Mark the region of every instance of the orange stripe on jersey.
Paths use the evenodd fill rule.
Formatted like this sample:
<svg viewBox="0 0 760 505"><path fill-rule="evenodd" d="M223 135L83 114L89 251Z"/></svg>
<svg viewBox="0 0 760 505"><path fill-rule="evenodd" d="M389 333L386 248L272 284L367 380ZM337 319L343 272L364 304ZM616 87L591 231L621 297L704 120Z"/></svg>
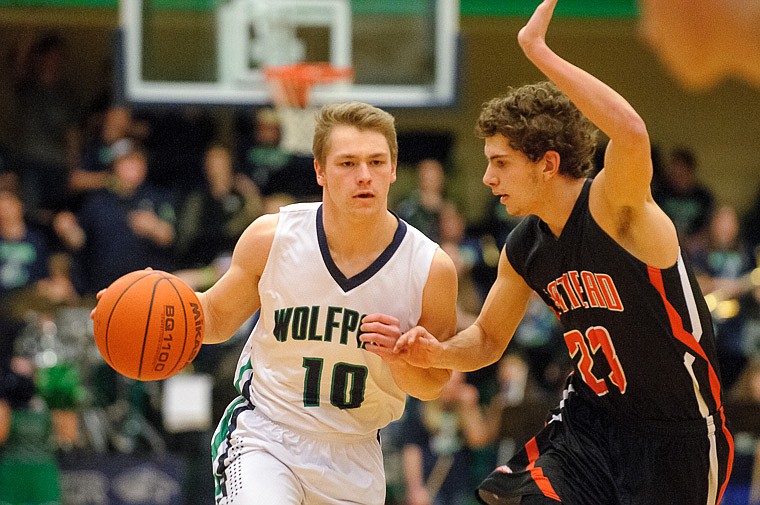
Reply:
<svg viewBox="0 0 760 505"><path fill-rule="evenodd" d="M666 295L660 269L649 266L648 269L650 280L660 294L668 316L671 328L675 337L686 346L705 361L708 366L708 376L711 390L717 409L722 407L720 396L720 383L717 375L712 365L701 347L694 336L684 329L681 317L669 301Z"/></svg>
<svg viewBox="0 0 760 505"><path fill-rule="evenodd" d="M531 476L543 494L545 496L561 502L560 498L554 490L548 478L543 473L542 468L534 466L540 454L535 437L534 437L526 443L526 450L529 460L529 465L525 468L530 471Z"/></svg>
<svg viewBox="0 0 760 505"><path fill-rule="evenodd" d="M729 452L725 478L717 498L716 504L720 504L731 475L734 457L734 443L733 438L726 426L726 420L724 411L721 409L720 413L722 424L722 430L727 440L729 448Z"/></svg>
<svg viewBox="0 0 760 505"><path fill-rule="evenodd" d="M733 438L726 426L726 421L720 398L720 382L714 369L703 350L694 337L684 329L681 317L666 297L664 286L660 269L649 266L648 269L650 280L660 294L667 312L671 327L676 338L703 359L708 366L708 375L712 394L721 417L722 431L728 442L729 452L725 477L717 498L718 505L721 500L731 475L734 455L734 447Z"/></svg>

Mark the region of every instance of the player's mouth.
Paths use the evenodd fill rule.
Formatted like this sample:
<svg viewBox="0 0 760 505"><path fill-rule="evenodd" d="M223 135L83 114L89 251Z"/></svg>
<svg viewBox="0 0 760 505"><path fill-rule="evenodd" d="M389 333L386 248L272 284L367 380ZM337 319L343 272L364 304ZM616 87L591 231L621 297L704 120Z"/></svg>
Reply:
<svg viewBox="0 0 760 505"><path fill-rule="evenodd" d="M366 199L370 198L374 198L374 193L370 192L362 192L354 195L355 198Z"/></svg>

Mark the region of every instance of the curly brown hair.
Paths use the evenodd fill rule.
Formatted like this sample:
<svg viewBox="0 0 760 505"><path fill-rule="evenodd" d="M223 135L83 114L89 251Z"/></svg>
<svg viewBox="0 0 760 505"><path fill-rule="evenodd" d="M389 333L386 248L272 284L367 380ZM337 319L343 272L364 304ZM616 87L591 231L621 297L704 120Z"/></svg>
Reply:
<svg viewBox="0 0 760 505"><path fill-rule="evenodd" d="M499 134L507 138L511 147L525 154L531 161L536 162L550 149L560 154L560 174L576 178L586 177L593 169L593 160L596 144L597 129L553 83L546 81L510 89L507 94L493 99L484 104L475 127L476 135L481 138L487 138Z"/></svg>

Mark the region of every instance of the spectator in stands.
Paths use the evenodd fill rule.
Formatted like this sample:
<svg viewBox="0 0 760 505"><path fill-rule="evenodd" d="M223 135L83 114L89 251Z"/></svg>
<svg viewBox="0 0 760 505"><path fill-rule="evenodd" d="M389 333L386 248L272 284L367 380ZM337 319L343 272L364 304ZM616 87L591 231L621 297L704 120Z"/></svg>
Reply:
<svg viewBox="0 0 760 505"><path fill-rule="evenodd" d="M472 269L472 277L481 298L484 299L496 279L498 261L501 250L504 246L507 236L520 220L508 214L498 198L493 196L488 199L484 217L469 229L469 235L478 238L478 247L480 254Z"/></svg>
<svg viewBox="0 0 760 505"><path fill-rule="evenodd" d="M114 159L120 154L129 149L134 141L142 141L146 136L149 128L147 123L135 120L129 107L121 105L112 105L101 113L96 111L90 119L93 124L88 126L93 131L88 131L83 134L83 144L79 158L69 174L69 190L73 199L73 208L78 208L84 196L96 190L105 188L108 184Z"/></svg>
<svg viewBox="0 0 760 505"><path fill-rule="evenodd" d="M0 503L10 505L55 505L61 503L61 494L58 465L55 455L54 432L51 414L43 400L36 395L34 380L34 367L31 360L13 356L7 368L0 366Z"/></svg>
<svg viewBox="0 0 760 505"><path fill-rule="evenodd" d="M439 235L439 245L451 258L457 270L458 282L457 321L457 328L462 329L473 323L482 306L483 300L474 283L471 276L472 267L478 260L481 253L478 241L466 236L465 218L454 203L446 201L441 210L438 223Z"/></svg>
<svg viewBox="0 0 760 505"><path fill-rule="evenodd" d="M716 342L721 364L722 381L729 389L748 358L745 352L744 332L745 319L739 310L738 299L752 287L743 277L755 266L751 256L742 240L739 230L739 219L736 209L730 205L721 205L715 211L708 222L706 239L703 246L691 252L694 270L703 292L709 295L716 332ZM736 307L730 311L722 307Z"/></svg>
<svg viewBox="0 0 760 505"><path fill-rule="evenodd" d="M63 37L50 32L34 42L25 58L21 58L16 94L17 93L20 118L19 156L21 165L20 169L26 202L30 211L42 222L48 223L53 211L60 209L65 204L68 173L79 146L78 123L82 107L79 98L68 81L68 49Z"/></svg>
<svg viewBox="0 0 760 505"><path fill-rule="evenodd" d="M434 241L439 241L439 217L446 200L444 193L445 174L443 164L438 160L431 158L420 160L417 166L417 187L408 195L396 203L396 212L401 218L417 228Z"/></svg>
<svg viewBox="0 0 760 505"><path fill-rule="evenodd" d="M549 405L555 401L556 395L547 393L537 380L529 362L520 351L511 350L505 353L496 364L496 394L492 397L485 410L493 434L492 438L500 441L502 456L509 458L513 454L504 454L504 443L509 444L512 451L526 442L541 425L531 426L522 419L505 419L505 409L529 405L538 411L543 418ZM509 422L513 429L509 426L505 426L504 422ZM510 431L509 435L505 435L505 428ZM524 428L515 429L518 425Z"/></svg>
<svg viewBox="0 0 760 505"><path fill-rule="evenodd" d="M18 336L27 327L30 312L52 314L60 307L76 303L77 297L69 277L60 274L59 267L62 259L59 254L49 257L46 236L25 221L24 206L20 198L17 179L7 174L0 179L0 403L11 386L3 381L12 381L15 385L20 379L10 371L11 357L15 355L15 343ZM73 411L57 410L54 415L55 422L72 418ZM3 500L2 487L9 482L0 477L0 503L16 503ZM60 437L73 438L60 430ZM4 449L0 440L0 461ZM8 469L0 467L0 474Z"/></svg>
<svg viewBox="0 0 760 505"><path fill-rule="evenodd" d="M474 483L483 477L471 475L471 450L488 444L493 441L495 434L484 415L479 404L479 395L476 387L466 382L464 373L455 371L438 399L425 402L410 398L407 404L407 410L401 422L401 434L403 446L403 463L407 505L465 505L472 499Z"/></svg>
<svg viewBox="0 0 760 505"><path fill-rule="evenodd" d="M69 250L75 252L78 265L76 276L78 292L87 295L93 295L124 274L149 266L163 270L172 270L174 266L172 250L175 240L175 196L144 181L148 170L146 151L139 147L134 146L113 160L113 186L98 191L86 198L77 214L66 211L55 216L54 231Z"/></svg>
<svg viewBox="0 0 760 505"><path fill-rule="evenodd" d="M37 310L50 311L63 304L76 303L76 297L69 279L51 273L51 261L47 236L26 219L17 179L14 174L8 174L0 179L0 319L1 333L13 333L24 320L26 310Z"/></svg>
<svg viewBox="0 0 760 505"><path fill-rule="evenodd" d="M731 419L735 443L735 465L732 474L731 484L727 489L722 503L729 503L755 505L760 502L760 424L758 424L758 413L760 409L760 354L754 354L740 372L737 380L727 394L726 405L727 416Z"/></svg>
<svg viewBox="0 0 760 505"><path fill-rule="evenodd" d="M760 186L754 200L744 218L743 227L743 236L748 246L755 256L756 258L760 258Z"/></svg>
<svg viewBox="0 0 760 505"><path fill-rule="evenodd" d="M530 299L524 316L514 333L512 344L514 348L528 363L532 379L540 385L549 394L553 396L560 393L567 375L572 369L572 365L566 354L567 350L563 336L563 332L556 316L542 301L537 295L533 295Z"/></svg>
<svg viewBox="0 0 760 505"><path fill-rule="evenodd" d="M272 186L274 182L291 161L292 155L282 150L279 146L281 138L281 127L276 111L270 107L264 107L255 110L250 117L246 116L239 118L240 138L238 148L241 171L254 181L264 195L269 195L278 190Z"/></svg>
<svg viewBox="0 0 760 505"><path fill-rule="evenodd" d="M760 407L760 355L754 355L748 362L741 372L737 381L729 392L728 396L731 402L739 403L754 404Z"/></svg>
<svg viewBox="0 0 760 505"><path fill-rule="evenodd" d="M179 277L196 291L204 291L210 287L228 270L231 260L231 252L223 252L215 256L209 263L193 267L182 268L173 272L173 274ZM261 210L260 214L270 214L279 213L279 208L296 202L292 196L282 193L278 193L261 198ZM247 323L240 328L239 332L247 336L246 329L250 330L251 324ZM232 372L237 361L237 355L235 355L235 362L233 363ZM204 346L199 353L202 354L206 348ZM180 228L188 225L180 223ZM254 318L252 318L248 321L252 323ZM245 181L244 186L250 183ZM246 176L239 174L241 178ZM226 406L228 402L223 404ZM177 232L181 235L182 232Z"/></svg>
<svg viewBox="0 0 760 505"><path fill-rule="evenodd" d="M25 219L24 208L15 178L9 176L0 187L0 298L7 303L9 296L15 291L32 286L49 275L48 254L48 247L44 234L29 225Z"/></svg>
<svg viewBox="0 0 760 505"><path fill-rule="evenodd" d="M663 184L653 196L658 204L673 222L679 234L685 242L687 248L693 247L695 242L703 238L700 234L704 233L714 206L714 197L712 191L699 181L697 173L697 158L691 149L682 147L672 150L666 163Z"/></svg>
<svg viewBox="0 0 760 505"><path fill-rule="evenodd" d="M49 257L49 276L39 281L35 287L41 298L45 300L50 310L54 312L58 308L67 306L70 307L76 306L79 302L80 298L73 283L72 260L71 255L65 251L52 251Z"/></svg>
<svg viewBox="0 0 760 505"><path fill-rule="evenodd" d="M210 264L221 255L230 254L242 232L255 218L262 214L263 204L257 187L246 175L235 173L231 151L222 145L214 145L205 152L204 167L205 182L204 186L193 191L185 198L178 218L175 251L181 268L195 268Z"/></svg>
<svg viewBox="0 0 760 505"><path fill-rule="evenodd" d="M703 292L708 293L720 290L723 298L735 298L748 289L745 283L738 280L755 266L749 249L744 242L740 233L740 225L739 218L736 208L729 204L725 204L718 207L713 213L708 223L706 242L703 248L692 250L691 255L696 275L699 279Z"/></svg>
<svg viewBox="0 0 760 505"><path fill-rule="evenodd" d="M82 171L93 173L108 173L116 156L114 145L118 140L132 138L132 127L133 123L131 111L127 106L113 105L103 113L98 125L92 126L95 130L90 138L86 139L83 146L79 166ZM87 184L83 184L83 189L98 189L106 186L104 179L92 188ZM72 178L72 184L75 188L79 186L76 182L76 178Z"/></svg>
<svg viewBox="0 0 760 505"><path fill-rule="evenodd" d="M238 134L236 150L242 172L250 177L257 185L263 195L285 194L297 201L318 201L321 197L321 189L315 181L312 157L296 152L290 152L282 147L282 121L276 110L270 107L255 109L252 114L238 117Z"/></svg>
<svg viewBox="0 0 760 505"><path fill-rule="evenodd" d="M760 355L760 286L756 285L740 298L740 312L744 318L743 335L743 340L745 348L745 354L748 356Z"/></svg>

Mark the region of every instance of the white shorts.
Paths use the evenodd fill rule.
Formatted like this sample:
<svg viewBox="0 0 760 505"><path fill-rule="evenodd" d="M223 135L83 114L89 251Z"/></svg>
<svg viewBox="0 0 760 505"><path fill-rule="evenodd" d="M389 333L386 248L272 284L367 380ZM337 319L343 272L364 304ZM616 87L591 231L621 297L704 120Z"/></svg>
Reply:
<svg viewBox="0 0 760 505"><path fill-rule="evenodd" d="M376 437L347 442L333 437L319 437L294 431L267 418L240 396L228 406L211 442L216 505L318 505L384 505L386 485L380 442Z"/></svg>

